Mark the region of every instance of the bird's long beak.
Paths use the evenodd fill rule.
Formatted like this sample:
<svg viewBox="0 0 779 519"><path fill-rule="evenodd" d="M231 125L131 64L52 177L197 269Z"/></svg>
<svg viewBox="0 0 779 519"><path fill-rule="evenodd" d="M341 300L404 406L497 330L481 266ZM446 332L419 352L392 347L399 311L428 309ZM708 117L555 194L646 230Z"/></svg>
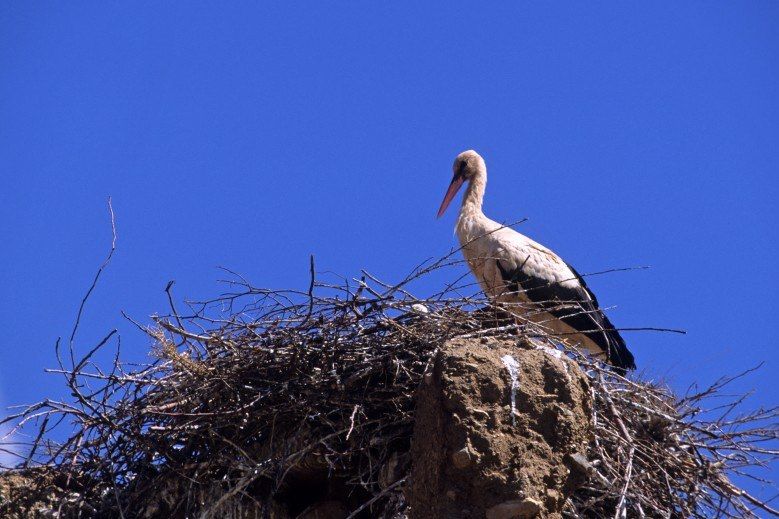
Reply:
<svg viewBox="0 0 779 519"><path fill-rule="evenodd" d="M455 175L452 180L450 184L443 200L437 214L437 218L440 218L444 213L464 182L465 178L461 175Z"/></svg>

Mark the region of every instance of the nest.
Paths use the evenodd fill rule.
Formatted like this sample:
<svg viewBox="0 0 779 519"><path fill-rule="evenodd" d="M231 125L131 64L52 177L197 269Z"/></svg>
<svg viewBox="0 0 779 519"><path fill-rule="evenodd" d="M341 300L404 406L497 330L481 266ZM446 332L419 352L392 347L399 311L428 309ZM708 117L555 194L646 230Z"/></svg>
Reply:
<svg viewBox="0 0 779 519"><path fill-rule="evenodd" d="M73 398L69 401L46 400L24 408L2 421L15 426L5 448L24 453L18 465L4 475L18 478L10 499L0 500L0 516L22 516L37 507L38 513L59 517L273 517L280 502L294 518L325 489L340 496L350 517L402 517L407 505L402 491L410 467L398 460L409 451L414 422L414 393L440 345L455 337L527 338L555 347L561 340L516 321L478 295L462 295L475 288L455 283L431 297L417 298L408 287L457 262L448 257L419 267L401 283L387 284L366 273L358 280L316 281L312 259L309 291L260 290L239 277L229 280L230 292L210 301L189 304L186 312L173 309L169 316L155 318L152 326L138 326L153 340L153 363L131 367L120 362L118 350L111 365L102 367L92 360L98 352L115 344L113 332L79 359L72 347L67 355L58 351L59 369ZM741 476L776 459L777 409L762 409L736 416L741 397L722 402L721 390L732 378L723 379L705 389L678 399L664 386L622 377L595 361L572 353L591 382L593 439L587 457L588 480L569 497L563 514L569 517L752 517L776 511L730 482L733 476Z"/></svg>

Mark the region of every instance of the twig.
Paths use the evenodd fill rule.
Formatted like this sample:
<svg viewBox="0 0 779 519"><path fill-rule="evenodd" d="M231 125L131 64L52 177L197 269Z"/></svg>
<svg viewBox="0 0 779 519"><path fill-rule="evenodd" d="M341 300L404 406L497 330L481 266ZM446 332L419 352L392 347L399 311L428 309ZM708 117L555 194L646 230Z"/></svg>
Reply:
<svg viewBox="0 0 779 519"><path fill-rule="evenodd" d="M108 205L110 217L112 236L111 246L107 256L97 271L90 287L81 301L70 337L69 342L69 347L71 359L71 366L75 365L73 349L73 344L81 319L85 305L91 294L95 288L102 272L108 266L116 248L117 233L116 232L115 217L112 205L112 200L110 196L108 198Z"/></svg>
<svg viewBox="0 0 779 519"><path fill-rule="evenodd" d="M380 499L387 495L398 486L404 483L408 479L404 477L396 481L374 496L369 500L365 503L360 506L348 515L345 519L352 519L355 517L362 511Z"/></svg>

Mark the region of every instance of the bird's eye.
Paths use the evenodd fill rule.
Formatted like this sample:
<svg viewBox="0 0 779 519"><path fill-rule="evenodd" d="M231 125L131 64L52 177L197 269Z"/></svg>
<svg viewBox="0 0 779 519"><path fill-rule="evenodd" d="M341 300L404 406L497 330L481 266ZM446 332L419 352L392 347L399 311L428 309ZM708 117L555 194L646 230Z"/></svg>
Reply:
<svg viewBox="0 0 779 519"><path fill-rule="evenodd" d="M461 161L458 167L457 171L457 175L460 176L464 176L466 166L466 162L465 161Z"/></svg>

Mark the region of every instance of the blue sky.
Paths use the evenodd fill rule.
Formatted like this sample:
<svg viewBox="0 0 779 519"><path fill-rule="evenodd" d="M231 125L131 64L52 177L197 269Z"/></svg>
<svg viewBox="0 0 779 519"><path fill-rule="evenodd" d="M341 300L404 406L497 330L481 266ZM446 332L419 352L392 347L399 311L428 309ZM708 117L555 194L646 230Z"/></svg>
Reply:
<svg viewBox="0 0 779 519"><path fill-rule="evenodd" d="M453 157L471 147L486 157L490 175L484 211L498 221L530 220L519 229L558 252L581 272L650 264L653 269L595 277L589 283L618 326L668 326L688 329L688 336L644 333L625 334L640 368L680 389L765 362L765 367L736 388L757 390L751 404L777 405L776 317L777 213L779 140L779 4L770 2L582 3L535 4L514 2L488 8L474 3L397 3L359 7L345 1L293 6L288 3L61 3L5 2L0 7L0 233L4 246L0 261L1 311L5 318L0 347L0 404L26 402L62 392L60 380L41 369L53 366L54 338L68 334L80 301L111 241L105 199L112 195L119 234L117 253L87 308L78 344L85 349L112 327L120 329L126 357L141 360L150 344L119 315L122 309L142 322L167 308L164 286L174 278L176 297L201 299L219 293L217 265L227 266L262 286L305 288L309 254L316 254L318 268L355 276L362 267L386 279L400 279L420 260L444 253L455 243L452 231L456 210L436 221L434 215L450 179Z"/></svg>

